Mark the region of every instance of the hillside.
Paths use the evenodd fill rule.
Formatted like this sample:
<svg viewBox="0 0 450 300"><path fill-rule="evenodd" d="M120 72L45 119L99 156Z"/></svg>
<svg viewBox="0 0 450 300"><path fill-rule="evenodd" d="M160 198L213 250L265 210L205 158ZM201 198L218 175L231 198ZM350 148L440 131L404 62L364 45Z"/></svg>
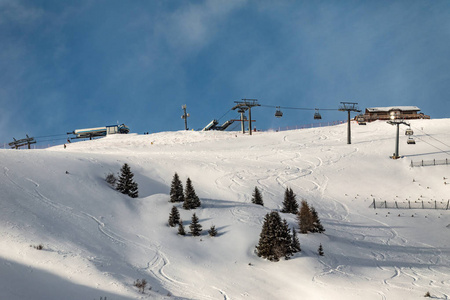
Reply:
<svg viewBox="0 0 450 300"><path fill-rule="evenodd" d="M372 209L372 201L433 204L435 200L444 206L450 198L450 166L410 167L410 161L450 158L450 119L411 121L417 145L407 145L403 126L400 147L401 160L388 159L394 150L395 128L383 122L370 123L366 126L352 125L352 145L346 145L346 125L279 132L257 132L250 136L234 132L166 132L147 135L119 135L41 150L0 150L0 299L99 299L106 296L108 300L152 299L420 299L428 291L437 299L450 299L450 211L433 209ZM297 195L297 200L305 199L316 208L326 230L325 234L299 234L302 251L289 260L271 262L257 257L254 252L265 214L280 209L286 187L291 187ZM178 236L176 228L168 227L167 222L172 203L168 203L170 184L175 171L184 183L190 177L203 206L193 211L185 211L177 203L187 231L192 214L196 213L204 229L202 237ZM129 164L139 186L139 198L133 199L116 192L104 180L106 173L117 173L125 162ZM251 194L256 185L262 191L265 207L250 204ZM151 288L143 295L138 293L132 282L145 277ZM295 215L282 214L292 227L298 228ZM220 234L212 239L206 233L213 223ZM316 252L321 242L326 255L320 258ZM40 243L45 247L40 251L32 248Z"/></svg>

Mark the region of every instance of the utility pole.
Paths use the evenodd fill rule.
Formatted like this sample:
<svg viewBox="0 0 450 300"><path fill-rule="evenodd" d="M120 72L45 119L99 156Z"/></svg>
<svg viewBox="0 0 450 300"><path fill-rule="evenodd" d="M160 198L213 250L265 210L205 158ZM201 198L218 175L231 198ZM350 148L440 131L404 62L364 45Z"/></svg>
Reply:
<svg viewBox="0 0 450 300"><path fill-rule="evenodd" d="M402 120L404 119L397 119L396 120L395 115L391 114L391 120L386 122L389 124L398 126L397 127L396 130L396 140L395 153L391 157L392 159L396 159L400 158L399 153L399 128L400 124L401 124L409 126L411 125Z"/></svg>
<svg viewBox="0 0 450 300"><path fill-rule="evenodd" d="M231 109L233 110L240 109L237 111L241 113L241 120L243 120L242 115L242 113L246 111L247 109L249 112L249 116L248 120L249 124L249 134L252 135L252 125L251 112L251 108L256 106L260 106L261 105L256 102L259 100L255 99L240 99L243 101L235 101L236 105ZM244 130L243 128L243 132L244 134Z"/></svg>
<svg viewBox="0 0 450 300"><path fill-rule="evenodd" d="M341 102L340 101L341 105L338 110L341 111L347 111L348 113L348 119L347 138L347 144L351 144L351 132L350 113L353 112L360 112L362 111L358 109L357 104L359 103L347 102Z"/></svg>
<svg viewBox="0 0 450 300"><path fill-rule="evenodd" d="M186 104L182 106L182 108L184 112L185 113L181 116L182 120L183 118L185 122L185 130L188 130L187 122L187 118L191 115L190 114L186 112Z"/></svg>

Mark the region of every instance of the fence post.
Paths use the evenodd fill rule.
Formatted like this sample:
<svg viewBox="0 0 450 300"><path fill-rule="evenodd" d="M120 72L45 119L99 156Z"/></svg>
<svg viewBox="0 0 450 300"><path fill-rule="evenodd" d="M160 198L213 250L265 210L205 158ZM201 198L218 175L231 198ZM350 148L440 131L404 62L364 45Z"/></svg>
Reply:
<svg viewBox="0 0 450 300"><path fill-rule="evenodd" d="M433 161L434 165L436 165L436 162L434 158Z"/></svg>
<svg viewBox="0 0 450 300"><path fill-rule="evenodd" d="M398 210L398 205L396 200L395 203L396 207Z"/></svg>
<svg viewBox="0 0 450 300"><path fill-rule="evenodd" d="M437 209L437 201L435 199L435 209Z"/></svg>
<svg viewBox="0 0 450 300"><path fill-rule="evenodd" d="M424 166L423 161L422 159L422 166Z"/></svg>
<svg viewBox="0 0 450 300"><path fill-rule="evenodd" d="M447 205L446 211L447 210L449 209L450 200L448 200Z"/></svg>
<svg viewBox="0 0 450 300"><path fill-rule="evenodd" d="M424 203L422 199L422 209L424 209Z"/></svg>
<svg viewBox="0 0 450 300"><path fill-rule="evenodd" d="M410 210L411 209L410 202L410 200L408 200L408 205Z"/></svg>
<svg viewBox="0 0 450 300"><path fill-rule="evenodd" d="M375 210L376 208L376 204L375 199L373 199L373 204Z"/></svg>
<svg viewBox="0 0 450 300"><path fill-rule="evenodd" d="M385 208L387 208L387 202L385 201L384 200Z"/></svg>

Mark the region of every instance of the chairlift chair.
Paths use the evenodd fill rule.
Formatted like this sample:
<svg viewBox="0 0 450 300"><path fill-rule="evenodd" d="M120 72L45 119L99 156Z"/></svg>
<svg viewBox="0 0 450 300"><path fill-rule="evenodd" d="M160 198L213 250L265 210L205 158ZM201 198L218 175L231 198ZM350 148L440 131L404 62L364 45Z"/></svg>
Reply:
<svg viewBox="0 0 450 300"><path fill-rule="evenodd" d="M323 118L321 116L318 109L315 109L314 118L314 119L318 120Z"/></svg>
<svg viewBox="0 0 450 300"><path fill-rule="evenodd" d="M365 119L363 115L358 115L356 119L356 120L359 126L360 125L366 125L366 123Z"/></svg>
<svg viewBox="0 0 450 300"><path fill-rule="evenodd" d="M415 140L411 137L410 136L407 140L407 144L415 144Z"/></svg>
<svg viewBox="0 0 450 300"><path fill-rule="evenodd" d="M279 118L283 116L283 114L281 110L280 111L280 106L277 106L276 108L275 117Z"/></svg>
<svg viewBox="0 0 450 300"><path fill-rule="evenodd" d="M405 135L410 136L414 134L413 130L411 128L407 128L405 132Z"/></svg>

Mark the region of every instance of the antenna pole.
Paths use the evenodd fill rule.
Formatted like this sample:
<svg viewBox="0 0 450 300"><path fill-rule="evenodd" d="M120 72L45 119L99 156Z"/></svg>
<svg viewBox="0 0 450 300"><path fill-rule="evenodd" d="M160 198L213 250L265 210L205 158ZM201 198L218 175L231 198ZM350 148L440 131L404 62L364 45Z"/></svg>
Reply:
<svg viewBox="0 0 450 300"><path fill-rule="evenodd" d="M183 120L184 118L185 124L185 130L188 130L187 121L187 119L190 115L187 113L186 108L186 104L182 106L182 110L183 108L184 113L181 117Z"/></svg>

